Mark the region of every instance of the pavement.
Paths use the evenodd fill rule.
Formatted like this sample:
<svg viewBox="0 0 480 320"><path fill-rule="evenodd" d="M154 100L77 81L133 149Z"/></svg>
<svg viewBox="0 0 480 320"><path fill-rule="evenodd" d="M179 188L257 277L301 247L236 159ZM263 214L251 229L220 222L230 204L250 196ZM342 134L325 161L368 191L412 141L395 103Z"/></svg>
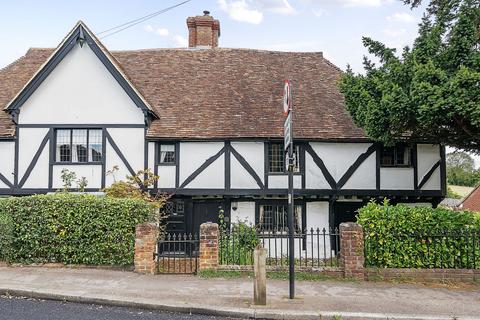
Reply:
<svg viewBox="0 0 480 320"><path fill-rule="evenodd" d="M382 282L314 281L296 281L296 299L292 300L288 299L288 282L283 280L267 280L267 306L260 307L251 305L253 293L253 281L247 278L235 279L204 279L194 276L164 275L142 275L131 272L94 269L44 268L39 267L0 267L0 294L6 294L43 299L61 300L73 302L177 312L251 319L335 319L349 320L374 319L429 320L462 320L480 319L480 286L453 289L445 287L434 287L416 284L397 284Z"/></svg>

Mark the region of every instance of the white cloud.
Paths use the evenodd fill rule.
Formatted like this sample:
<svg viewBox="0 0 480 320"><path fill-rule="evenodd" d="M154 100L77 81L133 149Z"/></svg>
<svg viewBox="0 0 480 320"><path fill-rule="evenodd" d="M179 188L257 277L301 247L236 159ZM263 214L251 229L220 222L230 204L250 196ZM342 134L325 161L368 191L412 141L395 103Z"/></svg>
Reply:
<svg viewBox="0 0 480 320"><path fill-rule="evenodd" d="M315 17L317 17L317 18L322 16L323 14L324 16L325 10L320 8L319 8L317 9L312 9L312 12Z"/></svg>
<svg viewBox="0 0 480 320"><path fill-rule="evenodd" d="M270 12L278 14L288 15L295 14L296 10L291 5L288 0L218 0L218 3L221 9L227 13L231 19L238 21L256 24L260 24L263 20L264 12Z"/></svg>
<svg viewBox="0 0 480 320"><path fill-rule="evenodd" d="M255 24L260 24L263 19L263 13L256 9L251 8L250 4L245 0L230 1L228 2L225 0L218 0L221 9L227 13L231 19L242 22L245 22Z"/></svg>
<svg viewBox="0 0 480 320"><path fill-rule="evenodd" d="M176 45L180 47L187 47L188 45L188 40L182 36L178 35L174 35L172 38L175 44Z"/></svg>
<svg viewBox="0 0 480 320"><path fill-rule="evenodd" d="M299 1L305 4L326 5L340 5L344 7L379 7L383 5L392 3L395 1L393 0L301 0Z"/></svg>
<svg viewBox="0 0 480 320"><path fill-rule="evenodd" d="M150 25L146 25L144 29L148 32L153 32L157 34L158 35L165 37L169 35L169 30L165 28L158 28L156 29Z"/></svg>
<svg viewBox="0 0 480 320"><path fill-rule="evenodd" d="M258 0L253 3L259 4L257 5L262 9L276 13L283 14L292 14L296 13L295 9L291 6L288 0Z"/></svg>
<svg viewBox="0 0 480 320"><path fill-rule="evenodd" d="M157 34L161 36L168 36L169 34L169 33L168 29L164 28L158 28L156 31Z"/></svg>
<svg viewBox="0 0 480 320"><path fill-rule="evenodd" d="M396 13L390 16L386 16L388 17L386 18L388 21L406 23L411 23L415 22L415 20L414 16L408 13Z"/></svg>
<svg viewBox="0 0 480 320"><path fill-rule="evenodd" d="M406 35L407 32L406 29L401 29L387 28L383 30L383 34L387 36L388 37L395 38L400 37Z"/></svg>

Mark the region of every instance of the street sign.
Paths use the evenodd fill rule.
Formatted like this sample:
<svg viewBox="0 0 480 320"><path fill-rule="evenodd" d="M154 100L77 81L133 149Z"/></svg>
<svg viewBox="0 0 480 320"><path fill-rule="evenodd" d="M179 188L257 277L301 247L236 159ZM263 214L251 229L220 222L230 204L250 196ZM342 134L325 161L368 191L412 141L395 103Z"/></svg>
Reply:
<svg viewBox="0 0 480 320"><path fill-rule="evenodd" d="M290 112L287 117L284 123L284 145L285 151L288 150L288 149L292 143L293 139L292 138L292 112Z"/></svg>
<svg viewBox="0 0 480 320"><path fill-rule="evenodd" d="M283 110L285 115L289 114L289 112L291 109L292 104L291 101L291 89L290 82L289 80L285 80L284 86L283 103Z"/></svg>

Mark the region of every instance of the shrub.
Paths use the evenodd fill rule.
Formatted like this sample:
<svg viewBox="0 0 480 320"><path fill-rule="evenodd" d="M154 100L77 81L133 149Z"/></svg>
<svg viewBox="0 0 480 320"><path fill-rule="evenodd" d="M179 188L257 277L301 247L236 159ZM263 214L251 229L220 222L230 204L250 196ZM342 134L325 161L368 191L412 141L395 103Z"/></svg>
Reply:
<svg viewBox="0 0 480 320"><path fill-rule="evenodd" d="M365 258L367 266L388 267L431 268L435 267L448 268L463 268L480 267L480 215L466 211L453 211L441 208L417 207L413 208L400 204L392 207L386 200L381 204L371 202L359 210L356 221L364 227L365 237Z"/></svg>
<svg viewBox="0 0 480 320"><path fill-rule="evenodd" d="M6 202L2 199L0 199L0 260L3 261L7 259L10 253L13 239L13 223L10 215L5 212L3 208Z"/></svg>
<svg viewBox="0 0 480 320"><path fill-rule="evenodd" d="M230 231L228 228L222 227L222 217L221 215L220 227L219 252L220 264L227 265L253 265L253 253L255 248L260 242L256 228L246 221L242 221L240 220L232 224Z"/></svg>
<svg viewBox="0 0 480 320"><path fill-rule="evenodd" d="M136 225L153 219L154 207L149 203L141 200L127 199L119 199L81 194L58 193L50 195L39 195L16 198L12 197L1 201L0 216L8 216L12 222L12 234L11 249L7 255L7 260L11 262L32 263L56 262L70 264L110 265L128 265L133 264L135 233Z"/></svg>

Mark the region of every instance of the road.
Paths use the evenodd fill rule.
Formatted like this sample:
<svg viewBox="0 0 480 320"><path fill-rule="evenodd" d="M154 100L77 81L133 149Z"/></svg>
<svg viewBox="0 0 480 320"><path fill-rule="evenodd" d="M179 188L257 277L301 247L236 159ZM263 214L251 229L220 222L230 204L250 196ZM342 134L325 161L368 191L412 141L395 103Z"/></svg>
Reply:
<svg viewBox="0 0 480 320"><path fill-rule="evenodd" d="M3 320L97 320L187 320L227 320L227 318L223 318L207 316L167 313L155 311L96 305L44 300L11 297L3 295L0 299L0 319Z"/></svg>

